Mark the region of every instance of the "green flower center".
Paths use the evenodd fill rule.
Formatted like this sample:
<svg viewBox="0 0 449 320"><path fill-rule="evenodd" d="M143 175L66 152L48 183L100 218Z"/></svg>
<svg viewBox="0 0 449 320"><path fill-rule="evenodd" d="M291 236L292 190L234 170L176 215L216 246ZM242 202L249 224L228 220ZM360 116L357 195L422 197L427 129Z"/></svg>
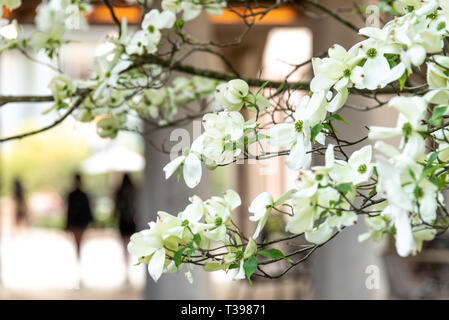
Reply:
<svg viewBox="0 0 449 320"><path fill-rule="evenodd" d="M351 71L349 69L345 69L343 73L344 75L344 77L349 77L351 75Z"/></svg>
<svg viewBox="0 0 449 320"><path fill-rule="evenodd" d="M300 120L296 122L295 125L295 131L299 133L301 133L303 129L303 121Z"/></svg>
<svg viewBox="0 0 449 320"><path fill-rule="evenodd" d="M323 178L323 174L318 174L315 176L315 180L318 181L322 180Z"/></svg>
<svg viewBox="0 0 449 320"><path fill-rule="evenodd" d="M153 33L155 30L154 26L153 25L149 25L151 26L148 26L148 31L149 33Z"/></svg>
<svg viewBox="0 0 449 320"><path fill-rule="evenodd" d="M412 125L408 122L403 125L402 130L403 133L406 138L407 139L410 135L412 132Z"/></svg>
<svg viewBox="0 0 449 320"><path fill-rule="evenodd" d="M424 192L422 188L418 186L416 186L413 191L413 193L416 199L419 199L423 197L424 196Z"/></svg>
<svg viewBox="0 0 449 320"><path fill-rule="evenodd" d="M437 14L438 13L434 12L428 15L427 15L426 19L427 18L431 20L435 20L437 18Z"/></svg>
<svg viewBox="0 0 449 320"><path fill-rule="evenodd" d="M215 224L216 226L220 226L221 225L223 221L221 217L217 217L215 220Z"/></svg>
<svg viewBox="0 0 449 320"><path fill-rule="evenodd" d="M364 174L367 170L367 165L365 164L363 164L359 166L357 170L359 173Z"/></svg>
<svg viewBox="0 0 449 320"><path fill-rule="evenodd" d="M375 48L371 48L367 51L367 55L369 58L373 58L377 56L377 50Z"/></svg>

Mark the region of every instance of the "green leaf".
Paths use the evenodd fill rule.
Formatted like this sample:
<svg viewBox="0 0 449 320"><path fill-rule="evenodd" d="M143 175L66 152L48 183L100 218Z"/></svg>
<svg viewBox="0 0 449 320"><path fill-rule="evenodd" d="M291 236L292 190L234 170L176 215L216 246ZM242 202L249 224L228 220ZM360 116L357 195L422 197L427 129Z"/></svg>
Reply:
<svg viewBox="0 0 449 320"><path fill-rule="evenodd" d="M437 153L436 151L432 153L429 158L427 162L426 167L430 166L437 158L438 156L438 151Z"/></svg>
<svg viewBox="0 0 449 320"><path fill-rule="evenodd" d="M280 260L284 258L285 257L283 253L279 250L277 249L271 248L269 249L263 250L258 252L258 254L265 257L270 258L274 260Z"/></svg>
<svg viewBox="0 0 449 320"><path fill-rule="evenodd" d="M350 183L342 183L338 185L337 184L336 188L339 192L346 193L352 190L352 184Z"/></svg>
<svg viewBox="0 0 449 320"><path fill-rule="evenodd" d="M324 125L320 123L311 128L311 141L314 142L315 142L315 140L316 136L320 133L324 126Z"/></svg>
<svg viewBox="0 0 449 320"><path fill-rule="evenodd" d="M182 261L182 257L183 253L186 248L184 247L181 248L177 251L176 252L174 255L173 259L175 263L175 264L177 268L180 264L181 266Z"/></svg>
<svg viewBox="0 0 449 320"><path fill-rule="evenodd" d="M449 106L440 106L442 107L438 107L434 108L432 115L427 122L428 123L433 126L438 126L441 124L442 118L448 107Z"/></svg>
<svg viewBox="0 0 449 320"><path fill-rule="evenodd" d="M414 181L416 180L416 177L413 171L409 168L408 169L409 174Z"/></svg>
<svg viewBox="0 0 449 320"><path fill-rule="evenodd" d="M443 189L446 185L446 181L447 173L445 173L440 176L439 175L438 182L438 188L439 190Z"/></svg>
<svg viewBox="0 0 449 320"><path fill-rule="evenodd" d="M239 264L235 263L231 264L228 268L228 270L235 269L239 268Z"/></svg>
<svg viewBox="0 0 449 320"><path fill-rule="evenodd" d="M347 123L342 116L338 114L333 114L329 116L323 121L340 121L346 124L347 125L348 125L348 121Z"/></svg>
<svg viewBox="0 0 449 320"><path fill-rule="evenodd" d="M177 20L175 24L178 29L182 29L185 23L185 21L181 19L179 20Z"/></svg>
<svg viewBox="0 0 449 320"><path fill-rule="evenodd" d="M400 90L402 91L406 82L407 78L406 72L404 72L404 74L398 79L400 86Z"/></svg>
<svg viewBox="0 0 449 320"><path fill-rule="evenodd" d="M258 261L256 257L254 256L252 256L244 262L243 267L245 274L250 284L252 285L251 277L257 269L258 263Z"/></svg>
<svg viewBox="0 0 449 320"><path fill-rule="evenodd" d="M189 258L190 258L192 254L196 251L197 251L197 248L192 248L188 250L185 252L185 255Z"/></svg>
<svg viewBox="0 0 449 320"><path fill-rule="evenodd" d="M258 90L256 94L256 96L260 93L261 89L262 91L263 89L269 82L270 81L265 81Z"/></svg>
<svg viewBox="0 0 449 320"><path fill-rule="evenodd" d="M198 246L199 246L201 241L201 238L200 233L199 235L198 233L194 235L193 240L197 245Z"/></svg>

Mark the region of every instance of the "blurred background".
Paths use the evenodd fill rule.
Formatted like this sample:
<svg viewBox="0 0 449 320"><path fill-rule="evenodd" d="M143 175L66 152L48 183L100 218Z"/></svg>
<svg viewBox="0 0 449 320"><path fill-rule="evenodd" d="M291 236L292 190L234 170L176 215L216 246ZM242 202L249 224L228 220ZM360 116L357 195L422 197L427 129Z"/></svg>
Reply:
<svg viewBox="0 0 449 320"><path fill-rule="evenodd" d="M125 248L130 228L140 230L162 210L176 214L186 206L189 196L196 193L204 199L233 187L242 197L243 203L236 217L245 232L253 232L246 209L253 198L262 191L271 191L275 197L290 189L295 178L285 167L283 158L219 168L206 174L197 189L192 190L173 179L165 181L162 170L170 157L158 151L153 141L164 141L171 131L161 131L144 138L137 134L122 132L113 140L99 138L94 124L83 124L69 117L64 123L45 133L21 140L0 144L0 299L348 299L449 298L449 255L447 239L443 236L435 240L418 256L404 259L397 256L389 241L358 243L357 236L365 231L363 219L355 226L347 229L333 241L319 250L305 263L278 280L256 280L251 288L247 282L232 282L232 274L196 272L193 286L188 283L182 272L165 275L156 284L148 277L144 266L135 266L136 260L127 256ZM312 14L287 5L272 11L259 21L239 46L222 48L223 53L243 75L281 81L292 69L291 64L298 64L324 52L335 42L348 48L361 39L355 33L321 13ZM74 42L64 47L61 53L61 66L71 78L87 79L95 55L107 52L108 46L102 43L106 35L116 31L106 6L96 5L89 18L91 25L89 31L72 32L69 36ZM47 86L54 74L51 69L31 61L18 52L6 52L0 56L0 94L9 95L34 94L38 95L51 94ZM54 113L42 114L52 103L11 103L0 107L0 136L7 136L51 123L58 117ZM233 41L245 28L235 14L226 11L221 17L213 17L203 13L200 18L186 24L189 31L202 40L213 39L220 43ZM351 125L350 129L343 125L338 129L351 140L366 134L366 125L381 124L386 126L395 124L397 115L384 109L368 113L344 111L342 115ZM71 228L67 216L69 198L82 197L87 194L91 215L87 228ZM24 26L26 32L32 32L35 7L41 2L29 0L14 14ZM188 63L227 72L226 66L209 55L199 53L190 57ZM116 8L117 16L124 17L135 29L141 15L139 7ZM282 236L285 221L272 217L263 236L268 239ZM310 66L298 70L290 77L290 81L310 80L311 72ZM333 9L351 7L352 1L320 1ZM342 15L360 27L365 26L364 17L349 12ZM118 204L122 198L135 199L135 207L122 209ZM120 209L134 212L129 221L124 221L117 216ZM199 122L185 127L192 135L192 141L198 133ZM359 105L371 103L358 98L350 102ZM81 173L81 182L74 178L74 172ZM4 26L0 33L14 32ZM132 120L136 126L145 127L137 120ZM44 54L37 59L46 61ZM289 99L300 99L300 94ZM365 4L378 4L373 0Z"/></svg>

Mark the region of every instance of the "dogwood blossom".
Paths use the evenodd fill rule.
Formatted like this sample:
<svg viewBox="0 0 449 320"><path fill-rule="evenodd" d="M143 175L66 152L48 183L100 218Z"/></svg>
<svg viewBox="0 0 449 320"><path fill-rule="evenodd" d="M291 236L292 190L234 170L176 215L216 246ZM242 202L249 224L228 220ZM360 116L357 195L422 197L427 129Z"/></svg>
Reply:
<svg viewBox="0 0 449 320"><path fill-rule="evenodd" d="M271 213L272 207L274 202L273 198L271 194L267 192L263 192L256 197L252 202L248 210L249 212L254 214L249 219L252 221L258 221L257 227L252 237L253 239L257 238L264 227Z"/></svg>
<svg viewBox="0 0 449 320"><path fill-rule="evenodd" d="M157 9L153 9L145 15L141 25L142 29L135 33L131 39L129 44L126 48L126 52L129 54L136 54L141 55L145 53L155 53L158 48L157 46L161 39L161 34L160 30L170 28L173 26L176 20L176 16L170 11L159 12Z"/></svg>
<svg viewBox="0 0 449 320"><path fill-rule="evenodd" d="M349 159L348 162L341 160L337 160L333 168L330 173L330 175L334 181L341 183L351 182L355 185L357 185L368 180L371 175L373 167L371 163L372 147L368 145L354 152Z"/></svg>
<svg viewBox="0 0 449 320"><path fill-rule="evenodd" d="M215 93L215 98L217 102L224 106L226 110L231 111L238 111L246 104L249 109L254 111L257 106L258 112L263 111L270 106L269 102L265 97L260 94L255 95L250 92L248 84L243 80L239 79L235 79L225 83L223 83L217 86Z"/></svg>
<svg viewBox="0 0 449 320"><path fill-rule="evenodd" d="M310 167L311 157L310 151L312 147L311 138L311 128L315 125L323 121L326 115L326 103L325 92L322 90L312 95L312 97L304 96L299 103L295 112L295 123L283 123L275 125L270 128L269 134L270 138L268 142L270 145L280 147L290 145L292 146L289 156L286 162L287 166L292 170L297 170L301 168L306 168ZM324 134L320 134L316 140L324 144Z"/></svg>

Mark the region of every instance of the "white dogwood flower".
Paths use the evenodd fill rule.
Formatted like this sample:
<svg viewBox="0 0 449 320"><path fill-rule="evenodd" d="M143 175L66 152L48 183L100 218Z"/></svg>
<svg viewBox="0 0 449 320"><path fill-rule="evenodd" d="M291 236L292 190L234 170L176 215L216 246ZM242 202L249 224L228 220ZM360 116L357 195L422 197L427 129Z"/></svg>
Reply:
<svg viewBox="0 0 449 320"><path fill-rule="evenodd" d="M173 174L175 172L182 167L182 171L184 180L186 184L189 188L193 188L198 185L201 180L202 172L201 161L199 157L197 152L192 149L185 151L185 155L182 155L176 158L167 164L163 169L166 179L170 178Z"/></svg>
<svg viewBox="0 0 449 320"><path fill-rule="evenodd" d="M226 107L230 111L237 111L241 109L244 103L245 99L249 92L249 88L248 84L244 81L239 79L235 79L225 83L223 83L217 86L215 93L215 97L218 102L222 105Z"/></svg>
<svg viewBox="0 0 449 320"><path fill-rule="evenodd" d="M263 192L256 197L249 206L248 211L254 215L249 217L250 220L258 223L257 227L252 237L252 238L256 239L264 227L271 213L273 204L274 203L273 198L271 194L267 192Z"/></svg>
<svg viewBox="0 0 449 320"><path fill-rule="evenodd" d="M346 87L351 83L351 74L353 69L362 58L363 60L363 56L359 55L359 46L354 46L348 51L338 44L334 44L328 51L329 57L321 59L319 58L312 58L312 64L315 77L311 81L310 86L312 92L317 92L321 90L327 90L335 85L339 89Z"/></svg>
<svg viewBox="0 0 449 320"><path fill-rule="evenodd" d="M323 121L326 115L326 100L324 91L318 91L311 96L304 96L299 103L295 112L295 123L283 123L272 126L269 131L270 138L268 141L270 145L279 147L291 145L291 150L286 162L287 166L292 170L297 170L301 168L309 168L311 160L310 149L311 151L311 128L315 125ZM316 139L324 144L324 135L322 134Z"/></svg>
<svg viewBox="0 0 449 320"><path fill-rule="evenodd" d="M340 183L345 183L350 182L357 185L368 180L371 175L373 167L371 163L372 149L370 145L368 145L354 152L349 158L348 162L341 160L336 160L335 164L333 168L330 173L332 179Z"/></svg>

